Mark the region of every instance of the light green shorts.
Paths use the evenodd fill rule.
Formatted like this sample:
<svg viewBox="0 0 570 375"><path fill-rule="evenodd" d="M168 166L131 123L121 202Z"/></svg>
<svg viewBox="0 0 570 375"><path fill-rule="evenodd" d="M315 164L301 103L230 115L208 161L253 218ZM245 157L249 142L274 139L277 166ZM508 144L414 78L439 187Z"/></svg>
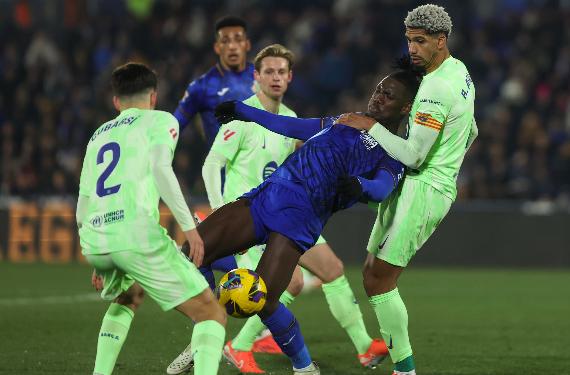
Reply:
<svg viewBox="0 0 570 375"><path fill-rule="evenodd" d="M208 287L208 283L197 269L178 249L174 241L168 240L163 247L153 250L136 252L127 250L98 255L86 255L87 261L95 268L97 273L104 278L104 288L100 296L106 300L113 300L133 285L135 281L140 284L147 294L165 311L174 308L187 300L200 294Z"/></svg>
<svg viewBox="0 0 570 375"><path fill-rule="evenodd" d="M419 249L433 233L448 212L453 201L431 186L421 181L406 177L400 187L378 206L378 214L368 243L367 250L378 258L397 266L405 267Z"/></svg>
<svg viewBox="0 0 570 375"><path fill-rule="evenodd" d="M239 268L245 268L255 270L260 260L266 245L258 245L254 246L248 250L245 254L239 255L240 254L235 255L236 261ZM320 235L315 245L322 244L326 243L326 240Z"/></svg>

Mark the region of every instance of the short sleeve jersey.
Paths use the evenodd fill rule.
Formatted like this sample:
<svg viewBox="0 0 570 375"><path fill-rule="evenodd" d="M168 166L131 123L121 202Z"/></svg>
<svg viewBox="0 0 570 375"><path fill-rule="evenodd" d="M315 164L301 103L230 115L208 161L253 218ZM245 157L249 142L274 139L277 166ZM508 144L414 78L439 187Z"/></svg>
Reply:
<svg viewBox="0 0 570 375"><path fill-rule="evenodd" d="M272 174L294 150L296 140L273 132L253 122L233 121L222 126L212 146L212 151L219 153L228 159L225 171L225 180L223 196L225 202L231 202L260 184ZM257 96L254 95L244 101L244 103L253 107L264 110ZM278 115L296 117L296 113L281 103Z"/></svg>
<svg viewBox="0 0 570 375"><path fill-rule="evenodd" d="M414 101L410 115L411 132L413 132L413 127L420 126L428 127L440 133L423 163L418 170L409 170L406 177L421 180L433 186L451 199L456 199L456 180L463 160L467 150L468 141L474 119L475 88L467 69L461 61L452 57L448 57L439 68L424 77Z"/></svg>
<svg viewBox="0 0 570 375"><path fill-rule="evenodd" d="M100 126L90 138L84 159L81 174L79 194L88 197L86 220L81 225L79 232L82 250L86 254L95 254L126 250L142 251L162 246L168 239L165 229L160 226L158 204L160 198L151 169L150 150L156 145L167 145L173 154L178 140L179 126L175 117L168 112L130 108L121 112L118 117Z"/></svg>

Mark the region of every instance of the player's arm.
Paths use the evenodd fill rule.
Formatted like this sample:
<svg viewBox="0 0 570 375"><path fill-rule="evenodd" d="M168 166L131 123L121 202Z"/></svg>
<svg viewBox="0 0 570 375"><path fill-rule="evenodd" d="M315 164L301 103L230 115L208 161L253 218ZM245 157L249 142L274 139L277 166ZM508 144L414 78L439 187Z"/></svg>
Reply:
<svg viewBox="0 0 570 375"><path fill-rule="evenodd" d="M421 87L415 99L420 101L416 114L410 125L410 130L408 138L404 139L392 133L383 126L366 117L363 121L369 124L359 127L367 130L372 137L386 150L391 157L400 161L405 165L413 169L420 168L437 138L450 111L454 98L450 91L446 82L442 80L432 80L429 84ZM344 124L348 121L344 117L338 120ZM353 113L352 118L363 117ZM354 124L346 124L352 126Z"/></svg>
<svg viewBox="0 0 570 375"><path fill-rule="evenodd" d="M192 81L188 86L185 92L176 109L173 114L179 123L179 127L180 133L189 125L193 118L200 110L201 103L200 100L201 95L201 90L199 81Z"/></svg>
<svg viewBox="0 0 570 375"><path fill-rule="evenodd" d="M215 110L215 114L217 118L222 124L237 119L245 121L254 122L276 133L292 138L303 140L307 140L322 130L325 122L322 118L313 118L305 119L287 116L278 115L246 105L241 102L224 102L217 106Z"/></svg>
<svg viewBox="0 0 570 375"><path fill-rule="evenodd" d="M172 167L172 162L179 132L178 124L172 115L159 111L155 111L155 123L150 130L150 151L151 169L157 189L161 198L169 208L183 231L190 245L190 256L197 267L201 265L204 253L204 244L196 228L196 225L183 195L179 184Z"/></svg>
<svg viewBox="0 0 570 375"><path fill-rule="evenodd" d="M211 208L216 209L220 207L225 203L223 199L222 192L221 170L225 167L229 160L234 160L242 146L243 141L247 135L248 129L241 121L233 121L226 124L223 124L218 132L204 163L202 170L202 174Z"/></svg>
<svg viewBox="0 0 570 375"><path fill-rule="evenodd" d="M382 168L378 170L373 179L367 179L361 176L355 176L343 177L339 179L337 188L339 192L350 196L361 201L368 202L366 201L380 202L387 198L399 184L404 175L405 169L403 164L393 159L387 159L384 163Z"/></svg>
<svg viewBox="0 0 570 375"><path fill-rule="evenodd" d="M470 132L467 142L466 146L466 150L468 150L471 146L478 135L478 129L475 118L472 119L472 120Z"/></svg>
<svg viewBox="0 0 570 375"><path fill-rule="evenodd" d="M224 202L222 192L222 186L221 171L226 166L228 159L223 155L211 149L204 162L202 169L202 175L205 185L210 206L214 210L224 205Z"/></svg>

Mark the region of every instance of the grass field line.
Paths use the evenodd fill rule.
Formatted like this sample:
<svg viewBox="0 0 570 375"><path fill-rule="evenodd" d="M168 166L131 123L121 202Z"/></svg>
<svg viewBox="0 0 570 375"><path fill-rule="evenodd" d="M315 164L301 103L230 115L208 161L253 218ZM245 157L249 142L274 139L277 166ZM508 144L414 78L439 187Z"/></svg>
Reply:
<svg viewBox="0 0 570 375"><path fill-rule="evenodd" d="M79 302L101 301L100 293L90 292L88 293L77 294L71 295L51 296L29 297L0 298L0 306L16 306L36 305L65 304L71 304Z"/></svg>

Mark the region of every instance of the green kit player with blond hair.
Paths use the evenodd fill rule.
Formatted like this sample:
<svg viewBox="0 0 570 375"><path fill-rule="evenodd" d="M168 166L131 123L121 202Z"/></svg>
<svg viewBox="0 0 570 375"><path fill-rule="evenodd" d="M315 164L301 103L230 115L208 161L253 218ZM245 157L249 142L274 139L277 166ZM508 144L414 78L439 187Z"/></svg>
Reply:
<svg viewBox="0 0 570 375"><path fill-rule="evenodd" d="M415 366L408 334L408 317L406 309L397 287L398 277L419 248L424 244L444 218L456 196L456 178L465 155L478 133L474 116L475 87L464 64L450 55L447 45L452 25L450 17L442 7L430 4L420 6L409 12L404 22L409 51L412 63L426 72L413 104L409 122L409 136L406 140L393 135L383 126L372 119L355 114L344 115L338 121L356 128L367 130L390 155L409 167L406 176L396 192L380 204L377 217L368 245L369 256L364 269L364 285L377 316L382 335L388 344L396 375L416 375Z"/></svg>
<svg viewBox="0 0 570 375"><path fill-rule="evenodd" d="M175 243L160 225L158 205L160 198L169 206L191 247L191 256L199 263L203 257L204 247L171 166L173 154L177 143L179 130L177 120L169 113L155 110L157 81L155 73L143 64L129 63L114 70L111 81L114 94L113 103L120 114L97 129L88 143L82 169L76 214L82 250L87 260L95 269L92 279L95 288L102 289L101 298L112 302L103 318L97 346L94 375L107 375L112 373L117 358L128 333L135 312L147 293L164 310L177 309L196 323L191 340L195 363L195 374L208 375L217 373L224 341L226 316L200 272L178 249Z"/></svg>
<svg viewBox="0 0 570 375"><path fill-rule="evenodd" d="M227 203L232 202L259 185L272 174L295 149L297 140L273 132L254 123L243 121L232 121L222 126L204 163L203 175L211 207L216 209ZM323 281L323 290L333 316L346 331L355 346L360 363L367 367L373 367L388 355L386 345L380 340L371 338L366 331L359 306L356 302L353 292L344 274L342 262L321 236L314 247L300 258L299 264L310 271ZM260 88L257 93L243 102L256 108L284 116L296 117L295 113L281 102L292 78L293 53L281 45L275 44L262 49L254 59L254 76ZM249 318L237 336L224 346L224 356L243 373L262 373L253 356L259 343L264 343L264 348L258 351L280 353L281 351L271 336L266 336L263 340L253 341L265 328L259 316ZM303 280L298 265L287 289L280 297L280 302L288 306L301 291ZM256 269L263 252L263 246L257 246L248 250L245 254L236 256L239 267ZM221 192L221 180L220 171L225 168L225 182L223 196ZM189 360L183 352L172 364ZM318 374L317 368L306 373Z"/></svg>

